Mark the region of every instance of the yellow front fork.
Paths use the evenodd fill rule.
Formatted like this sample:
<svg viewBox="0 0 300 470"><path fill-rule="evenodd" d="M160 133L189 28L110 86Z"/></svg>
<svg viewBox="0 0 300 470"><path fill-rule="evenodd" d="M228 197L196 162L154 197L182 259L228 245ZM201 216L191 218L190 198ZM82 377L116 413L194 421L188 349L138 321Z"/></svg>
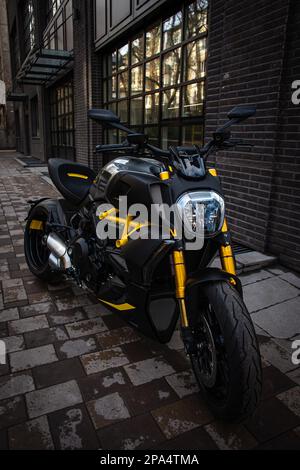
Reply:
<svg viewBox="0 0 300 470"><path fill-rule="evenodd" d="M176 288L176 297L178 300L180 308L181 319L181 323L184 328L189 326L185 301L185 292L187 276L183 251L173 251L173 260L175 276Z"/></svg>
<svg viewBox="0 0 300 470"><path fill-rule="evenodd" d="M236 267L235 260L232 248L229 242L228 244L221 246L219 250L219 254L223 271L233 275L236 275ZM225 218L224 223L222 228L222 232L224 235L228 235L229 233L226 219ZM209 171L212 176L217 177L217 173L216 169L210 169Z"/></svg>

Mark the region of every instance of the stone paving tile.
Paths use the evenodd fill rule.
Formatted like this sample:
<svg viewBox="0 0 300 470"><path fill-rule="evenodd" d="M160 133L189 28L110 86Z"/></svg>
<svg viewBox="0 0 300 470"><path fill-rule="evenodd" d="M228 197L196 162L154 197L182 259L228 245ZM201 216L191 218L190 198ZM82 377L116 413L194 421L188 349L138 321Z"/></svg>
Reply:
<svg viewBox="0 0 300 470"><path fill-rule="evenodd" d="M104 351L100 351L95 353L88 354L81 357L82 363L85 370L88 375L103 371L109 369L119 367L129 363L129 361L120 348L112 348L114 349Z"/></svg>
<svg viewBox="0 0 300 470"><path fill-rule="evenodd" d="M295 386L295 383L286 375L281 372L273 366L268 366L270 367L263 368L263 382L262 399L267 399L291 388Z"/></svg>
<svg viewBox="0 0 300 470"><path fill-rule="evenodd" d="M153 349L147 342L143 337L143 341L137 341L132 343L122 344L121 348L126 356L130 362L139 362L144 360L153 358L153 356L161 355L164 350L161 345L157 345L157 349Z"/></svg>
<svg viewBox="0 0 300 470"><path fill-rule="evenodd" d="M220 422L214 422L205 426L206 431L217 445L220 450L247 450L252 449L257 446L257 442L251 434L240 424L227 424Z"/></svg>
<svg viewBox="0 0 300 470"><path fill-rule="evenodd" d="M51 328L46 328L25 333L24 335L27 348L33 348L61 341L65 341L68 340L68 336L64 328L65 327L55 327Z"/></svg>
<svg viewBox="0 0 300 470"><path fill-rule="evenodd" d="M34 391L35 387L31 372L14 375L5 376L0 378L0 400L2 400L15 396L27 393L27 392Z"/></svg>
<svg viewBox="0 0 300 470"><path fill-rule="evenodd" d="M82 405L77 405L77 406L53 413L49 415L49 420L56 449L65 450L78 450L82 449L95 450L99 449L100 445L95 431L85 407Z"/></svg>
<svg viewBox="0 0 300 470"><path fill-rule="evenodd" d="M91 335L107 330L106 326L101 318L96 318L98 319L91 319L77 322L66 325L66 328L70 338L76 338L84 336Z"/></svg>
<svg viewBox="0 0 300 470"><path fill-rule="evenodd" d="M287 376L293 381L299 385L300 385L300 368L299 368L294 371L288 373Z"/></svg>
<svg viewBox="0 0 300 470"><path fill-rule="evenodd" d="M300 332L300 297L298 297L287 301L259 311L252 315L252 320L260 327L273 337L278 338L289 338L294 336Z"/></svg>
<svg viewBox="0 0 300 470"><path fill-rule="evenodd" d="M25 319L16 320L9 322L9 327L10 335L15 335L20 334L31 331L38 330L45 328L48 328L49 326L47 319L45 315L41 315L41 316L25 318Z"/></svg>
<svg viewBox="0 0 300 470"><path fill-rule="evenodd" d="M117 328L121 328L127 326L128 326L125 322L119 315L115 314L111 314L103 317L103 320L109 330L112 330Z"/></svg>
<svg viewBox="0 0 300 470"><path fill-rule="evenodd" d="M111 311L110 311L107 309L101 304L101 305L98 303L94 305L84 306L83 309L85 312L88 318L96 318L100 316L102 317L104 316L111 315Z"/></svg>
<svg viewBox="0 0 300 470"><path fill-rule="evenodd" d="M32 372L35 382L37 388L43 388L48 387L69 381L75 379L78 381L82 378L86 377L81 363L79 359L74 358L72 359L65 360L34 368Z"/></svg>
<svg viewBox="0 0 300 470"><path fill-rule="evenodd" d="M47 314L52 312L56 310L55 309L54 305L50 302L46 302L42 303L39 303L22 307L20 307L20 317L23 318L41 315L42 314Z"/></svg>
<svg viewBox="0 0 300 470"><path fill-rule="evenodd" d="M34 418L46 414L82 403L82 397L78 386L75 380L72 380L64 383L28 393L26 396L27 409L30 418Z"/></svg>
<svg viewBox="0 0 300 470"><path fill-rule="evenodd" d="M192 370L188 370L183 372L168 376L166 380L180 398L193 394L199 391L199 388Z"/></svg>
<svg viewBox="0 0 300 470"><path fill-rule="evenodd" d="M52 300L50 295L46 292L41 292L43 293L38 293L28 294L28 301L29 305L37 304L42 303L50 302Z"/></svg>
<svg viewBox="0 0 300 470"><path fill-rule="evenodd" d="M92 420L94 425L96 429L107 426L111 425L117 422L130 417L129 412L122 398L118 392L116 392L86 403L87 407Z"/></svg>
<svg viewBox="0 0 300 470"><path fill-rule="evenodd" d="M178 400L177 396L164 379L159 379L146 384L135 387L130 387L124 388L121 393L127 405L131 415L139 415L152 410L176 401Z"/></svg>
<svg viewBox="0 0 300 470"><path fill-rule="evenodd" d="M3 280L2 284L4 301L7 304L14 302L25 300L27 300L27 295L25 290L24 287L22 279L12 279L8 280ZM1 252L1 247L0 250Z"/></svg>
<svg viewBox="0 0 300 470"><path fill-rule="evenodd" d="M187 397L181 400L153 411L152 414L157 423L168 440L181 434L203 425L207 424L212 421L212 417L202 401L200 400L199 395L192 395L194 396Z"/></svg>
<svg viewBox="0 0 300 470"><path fill-rule="evenodd" d="M277 277L275 278L267 279L258 283L248 285L244 287L244 301L247 306L250 313L260 310L295 297L299 294L299 290Z"/></svg>
<svg viewBox="0 0 300 470"><path fill-rule="evenodd" d="M300 438L295 431L289 431L271 440L266 443L262 444L257 447L258 450L269 450L278 451L282 450L286 451L291 450L300 450Z"/></svg>
<svg viewBox="0 0 300 470"><path fill-rule="evenodd" d="M287 272L281 275L280 274L280 278L284 280L290 284L291 284L299 289L300 289L300 277L295 274L291 272Z"/></svg>
<svg viewBox="0 0 300 470"><path fill-rule="evenodd" d="M0 429L4 429L19 423L26 421L27 417L26 409L23 396L17 396L6 400L0 401Z"/></svg>
<svg viewBox="0 0 300 470"><path fill-rule="evenodd" d="M124 388L126 390L130 384L129 380L127 376L124 371L120 368L121 369L114 369L95 374L78 379L78 383L83 397L85 401L89 401L101 396L102 396L116 392L123 392ZM131 386L129 390L132 390Z"/></svg>
<svg viewBox="0 0 300 470"><path fill-rule="evenodd" d="M275 342L271 340L265 342L260 344L260 351L263 359L264 359L284 373L295 369L296 367L292 362L292 355L288 353L285 349L280 346Z"/></svg>
<svg viewBox="0 0 300 470"><path fill-rule="evenodd" d="M180 332L181 331L177 330L173 333L173 335L171 339L167 344L168 348L169 348L173 350L179 351L184 349L184 345L182 341Z"/></svg>
<svg viewBox="0 0 300 470"><path fill-rule="evenodd" d="M17 352L10 354L10 363L12 372L17 372L23 370L50 363L54 362L58 360L53 345L47 345L38 348L28 349L24 351Z"/></svg>
<svg viewBox="0 0 300 470"><path fill-rule="evenodd" d="M19 313L17 308L12 308L8 309L0 311L0 322L5 322L19 319Z"/></svg>
<svg viewBox="0 0 300 470"><path fill-rule="evenodd" d="M95 351L97 348L95 338L91 337L86 337L82 339L69 340L62 343L56 344L56 350L59 358L64 359L71 358L79 356Z"/></svg>
<svg viewBox="0 0 300 470"><path fill-rule="evenodd" d="M2 341L4 341L6 348L6 352L7 354L25 349L25 345L24 338L22 335L16 335L18 336L14 336L6 337L2 338Z"/></svg>
<svg viewBox="0 0 300 470"><path fill-rule="evenodd" d="M164 441L164 437L153 419L150 415L142 415L119 423L109 427L100 429L98 433L102 447L109 450L127 450L125 451L148 449Z"/></svg>
<svg viewBox="0 0 300 470"><path fill-rule="evenodd" d="M9 429L8 433L9 437L9 446L10 450L53 450L54 446L51 435L49 427L47 418L44 416L13 427Z"/></svg>
<svg viewBox="0 0 300 470"><path fill-rule="evenodd" d="M96 337L102 349L107 349L133 342L139 341L141 338L133 328L129 327L125 327L123 328L119 328L111 331L107 331L96 335Z"/></svg>
<svg viewBox="0 0 300 470"><path fill-rule="evenodd" d="M269 272L265 270L260 270L255 272L246 274L242 274L240 277L241 282L243 286L254 283L273 277L273 275Z"/></svg>
<svg viewBox="0 0 300 470"><path fill-rule="evenodd" d="M77 321L84 320L85 316L83 312L79 309L74 309L76 310L72 310L57 312L47 315L49 322L51 326L63 325L68 323L72 323Z"/></svg>
<svg viewBox="0 0 300 470"><path fill-rule="evenodd" d="M124 368L129 377L131 381L135 386L144 384L153 380L158 379L171 374L175 372L172 366L167 363L163 357L158 357L150 359L138 362L125 366Z"/></svg>
<svg viewBox="0 0 300 470"><path fill-rule="evenodd" d="M173 450L178 451L195 450L199 451L204 450L217 450L218 448L214 442L204 429L199 427L184 433L173 439L168 440L163 442L161 445L152 447L152 450L164 450L168 451Z"/></svg>
<svg viewBox="0 0 300 470"><path fill-rule="evenodd" d="M253 417L248 420L245 425L248 430L255 438L259 442L265 442L287 431L291 430L300 424L300 419L293 413L282 403L276 398L272 398L269 400L263 401L255 413Z"/></svg>
<svg viewBox="0 0 300 470"><path fill-rule="evenodd" d="M91 304L91 302L88 296L84 295L80 296L82 297L77 297L71 294L70 295L60 296L62 295L56 296L55 303L58 310L61 311L69 310L86 306Z"/></svg>
<svg viewBox="0 0 300 470"><path fill-rule="evenodd" d="M296 386L296 387L290 389L284 392L280 393L277 397L280 401L284 403L292 412L300 418L300 386Z"/></svg>

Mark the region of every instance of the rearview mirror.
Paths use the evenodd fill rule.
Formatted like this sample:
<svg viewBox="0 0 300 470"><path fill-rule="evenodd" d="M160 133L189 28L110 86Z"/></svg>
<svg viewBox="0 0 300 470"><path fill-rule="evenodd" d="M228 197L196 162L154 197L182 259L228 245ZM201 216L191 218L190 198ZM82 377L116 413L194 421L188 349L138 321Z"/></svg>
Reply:
<svg viewBox="0 0 300 470"><path fill-rule="evenodd" d="M256 108L253 106L238 106L233 109L227 115L230 120L235 119L242 121L249 118L250 117L254 116L256 113Z"/></svg>

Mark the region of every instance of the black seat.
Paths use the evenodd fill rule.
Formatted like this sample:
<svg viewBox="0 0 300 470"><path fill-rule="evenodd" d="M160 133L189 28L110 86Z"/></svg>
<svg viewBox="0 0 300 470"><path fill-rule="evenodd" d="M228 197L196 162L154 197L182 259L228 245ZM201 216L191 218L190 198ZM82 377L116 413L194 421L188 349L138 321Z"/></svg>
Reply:
<svg viewBox="0 0 300 470"><path fill-rule="evenodd" d="M88 117L96 121L102 122L105 123L111 122L112 123L118 123L121 121L120 120L112 111L104 109L92 109L88 111Z"/></svg>
<svg viewBox="0 0 300 470"><path fill-rule="evenodd" d="M90 187L96 176L96 173L88 167L84 165L57 158L53 158L48 161L49 174L53 182L64 198L75 206L80 206L88 194Z"/></svg>

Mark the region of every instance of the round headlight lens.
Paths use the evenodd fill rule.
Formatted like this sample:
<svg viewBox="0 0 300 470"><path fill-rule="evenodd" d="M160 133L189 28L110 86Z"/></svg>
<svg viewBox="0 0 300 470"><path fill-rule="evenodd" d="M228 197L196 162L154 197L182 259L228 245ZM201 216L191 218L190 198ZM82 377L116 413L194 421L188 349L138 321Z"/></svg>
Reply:
<svg viewBox="0 0 300 470"><path fill-rule="evenodd" d="M213 191L200 191L194 192L186 193L177 200L177 205L180 214L183 219L185 226L185 230L192 234L196 232L196 224L199 223L199 215L202 214L202 223L204 226L204 235L208 236L212 236L221 231L224 222L225 210L225 204L224 200L220 195Z"/></svg>

